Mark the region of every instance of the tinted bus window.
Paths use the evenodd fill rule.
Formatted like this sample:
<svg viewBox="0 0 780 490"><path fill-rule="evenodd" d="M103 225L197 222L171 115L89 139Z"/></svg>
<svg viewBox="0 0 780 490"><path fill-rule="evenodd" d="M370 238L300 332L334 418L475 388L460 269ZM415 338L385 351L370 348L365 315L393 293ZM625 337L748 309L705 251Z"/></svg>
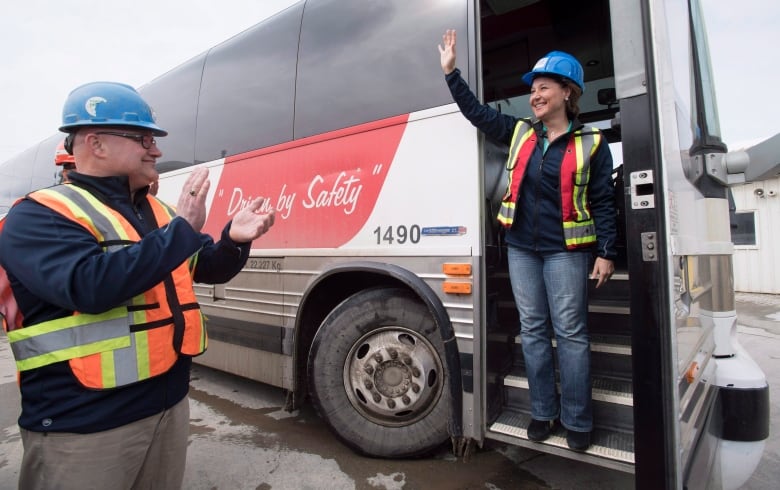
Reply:
<svg viewBox="0 0 780 490"><path fill-rule="evenodd" d="M208 161L291 140L292 136L293 104L295 93L295 71L301 15L303 10L303 3L289 8L256 26L213 48L208 54L203 74L197 121L196 161Z"/></svg>
<svg viewBox="0 0 780 490"><path fill-rule="evenodd" d="M37 145L28 149L9 160L3 163L0 167L0 180L3 184L0 187L0 215L8 211L10 207L16 199L26 194L29 190L32 177L32 166L38 146Z"/></svg>
<svg viewBox="0 0 780 490"><path fill-rule="evenodd" d="M411 1L403 0L366 1L362 0L308 0L302 25L296 103L295 139L386 117L452 103L439 63L437 47L446 28L457 28L464 51L458 60L464 70L468 58L466 33L467 3L442 0ZM344 19L349 19L348 29L334 29L333 25L345 25Z"/></svg>
<svg viewBox="0 0 780 490"><path fill-rule="evenodd" d="M56 146L67 136L63 133L57 132L40 143L33 163L30 189L38 189L52 186L58 182L58 174L60 169L54 164Z"/></svg>
<svg viewBox="0 0 780 490"><path fill-rule="evenodd" d="M15 200L25 195L32 190L49 187L57 183L58 169L54 162L54 156L56 145L65 137L65 133L56 133L37 145L28 149L11 159L3 163L0 167L0 180L3 184L0 188L0 216L8 210Z"/></svg>
<svg viewBox="0 0 780 490"><path fill-rule="evenodd" d="M206 55L204 53L158 78L151 83L138 90L153 109L159 126L169 132L168 136L158 139L158 146L164 155L158 160L158 171L163 172L195 164L194 149L195 127L198 95L202 70Z"/></svg>

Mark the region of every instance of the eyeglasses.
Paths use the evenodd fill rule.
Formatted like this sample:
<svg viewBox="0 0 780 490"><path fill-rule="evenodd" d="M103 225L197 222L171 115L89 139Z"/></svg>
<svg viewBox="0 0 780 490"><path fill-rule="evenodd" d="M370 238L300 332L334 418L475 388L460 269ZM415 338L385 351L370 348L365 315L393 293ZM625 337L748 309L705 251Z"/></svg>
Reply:
<svg viewBox="0 0 780 490"><path fill-rule="evenodd" d="M112 135L121 137L131 139L141 144L144 149L150 149L152 145L156 145L156 140L153 136L149 135L144 135L138 134L117 132L107 131L102 131L100 132L96 132L93 134L104 135Z"/></svg>

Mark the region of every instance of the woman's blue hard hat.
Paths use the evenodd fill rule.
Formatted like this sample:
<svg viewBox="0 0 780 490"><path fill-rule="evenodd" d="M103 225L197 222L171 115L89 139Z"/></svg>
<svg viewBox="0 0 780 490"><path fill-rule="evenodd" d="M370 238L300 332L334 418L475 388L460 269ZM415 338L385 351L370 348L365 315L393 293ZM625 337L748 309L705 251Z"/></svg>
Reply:
<svg viewBox="0 0 780 490"><path fill-rule="evenodd" d="M577 59L570 54L560 51L551 51L543 57L538 60L531 71L522 76L523 82L530 86L537 76L552 75L566 78L570 80L574 83L584 92L584 85L583 68Z"/></svg>

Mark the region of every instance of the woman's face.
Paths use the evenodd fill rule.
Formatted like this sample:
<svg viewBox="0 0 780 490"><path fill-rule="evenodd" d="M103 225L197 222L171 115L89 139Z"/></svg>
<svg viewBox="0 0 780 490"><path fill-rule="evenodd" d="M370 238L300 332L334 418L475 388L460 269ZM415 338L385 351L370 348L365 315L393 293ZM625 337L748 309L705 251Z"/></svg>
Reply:
<svg viewBox="0 0 780 490"><path fill-rule="evenodd" d="M543 121L557 116L566 115L566 104L565 99L569 97L571 89L563 86L553 78L539 76L534 79L531 90L529 101L531 108L536 118Z"/></svg>

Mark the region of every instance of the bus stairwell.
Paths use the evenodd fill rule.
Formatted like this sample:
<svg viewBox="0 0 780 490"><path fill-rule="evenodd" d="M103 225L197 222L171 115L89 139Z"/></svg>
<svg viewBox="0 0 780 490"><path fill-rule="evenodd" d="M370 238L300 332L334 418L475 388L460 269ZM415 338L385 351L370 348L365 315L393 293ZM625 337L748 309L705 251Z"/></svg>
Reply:
<svg viewBox="0 0 780 490"><path fill-rule="evenodd" d="M591 346L592 389L594 424L591 447L583 454L569 450L566 441L566 430L557 424L550 438L542 442L533 442L527 439L526 428L530 421L530 400L520 337L516 334L519 324L507 273L496 271L490 279L496 286L505 283L495 300L500 327L489 335L488 360L508 341L512 361L503 367L505 373L500 384L500 400L495 419L489 426L488 437L498 440L623 471L632 472L634 460L633 439L633 411L629 292L629 282L626 270L617 269L610 282L597 290L591 287L589 291L589 312L588 317Z"/></svg>
<svg viewBox="0 0 780 490"><path fill-rule="evenodd" d="M483 158L487 207L485 211L485 256L487 320L486 363L486 437L504 442L631 473L634 469L634 452L630 296L630 288L625 249L625 217L622 211L624 194L621 163L617 157L614 177L618 219L619 256L612 280L595 290L595 281L590 281L588 322L590 337L594 427L591 446L583 453L568 449L565 429L557 422L551 436L543 442L529 441L526 431L531 415L528 381L519 333L520 325L507 270L506 247L494 218L506 183L504 167L507 150L486 137L483 143ZM484 100L500 111L519 117L531 116L527 98L528 88L522 84L518 72L517 53L526 53L530 61L538 51L567 48L580 53L610 52L609 19L605 2L599 2L599 8L589 9L588 19L576 25L589 26L570 32L562 28L572 20L552 3L539 3L526 9L504 12L491 8L491 2L482 2L481 36L482 88ZM611 56L586 68L586 82L596 80L586 90L590 97L581 101L581 123L600 127L608 142L620 145ZM541 19L552 19L551 10L556 20L546 27ZM556 382L558 377L556 354Z"/></svg>

